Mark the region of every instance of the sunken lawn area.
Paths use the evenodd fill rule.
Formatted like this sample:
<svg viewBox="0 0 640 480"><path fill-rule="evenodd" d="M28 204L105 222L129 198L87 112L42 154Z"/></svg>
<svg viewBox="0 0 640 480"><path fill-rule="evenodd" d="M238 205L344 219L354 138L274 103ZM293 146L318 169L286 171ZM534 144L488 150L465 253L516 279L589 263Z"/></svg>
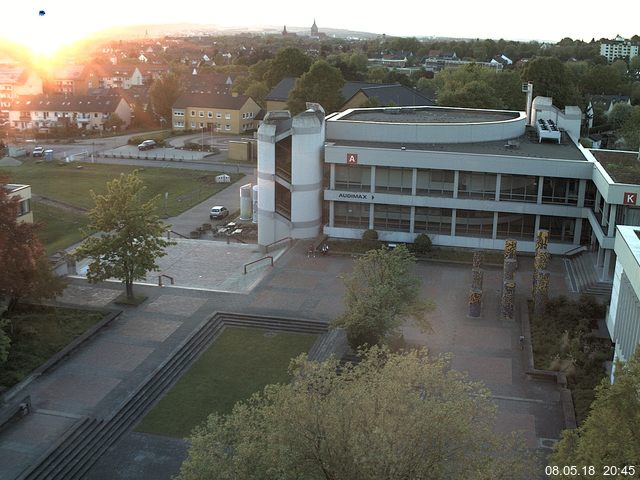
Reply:
<svg viewBox="0 0 640 480"><path fill-rule="evenodd" d="M204 421L211 412L229 413L236 402L250 397L253 393L261 391L268 384L289 382L287 370L291 359L309 350L316 339L315 335L280 332L268 332L258 329L226 328L223 332L161 400L143 419L136 429L138 431L182 438L188 437L193 428Z"/></svg>

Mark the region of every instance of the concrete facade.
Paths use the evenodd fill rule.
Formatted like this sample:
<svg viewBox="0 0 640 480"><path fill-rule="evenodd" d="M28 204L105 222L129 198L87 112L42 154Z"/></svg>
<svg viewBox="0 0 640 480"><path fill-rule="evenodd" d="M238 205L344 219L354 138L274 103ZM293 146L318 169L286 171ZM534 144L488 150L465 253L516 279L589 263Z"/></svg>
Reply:
<svg viewBox="0 0 640 480"><path fill-rule="evenodd" d="M33 223L34 219L31 207L31 185L6 184L1 186L8 191L9 198L19 198L19 207L17 220L20 222Z"/></svg>

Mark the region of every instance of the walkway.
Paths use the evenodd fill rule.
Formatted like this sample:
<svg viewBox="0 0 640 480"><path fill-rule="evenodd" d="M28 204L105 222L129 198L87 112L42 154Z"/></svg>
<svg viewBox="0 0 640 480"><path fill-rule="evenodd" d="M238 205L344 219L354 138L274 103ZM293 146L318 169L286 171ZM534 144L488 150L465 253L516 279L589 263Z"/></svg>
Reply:
<svg viewBox="0 0 640 480"><path fill-rule="evenodd" d="M303 241L282 256L273 269L267 268L262 280L249 294L144 286L135 286L136 290L149 298L137 308L126 308L121 316L57 368L34 381L24 392L31 395L35 412L0 434L0 480L13 479L58 438L82 415L105 418L126 399L160 363L169 358L189 335L216 311L225 311L313 319L328 322L342 311L343 283L337 279L352 269L352 259L347 257L329 257L307 258ZM424 279L424 296L435 300L437 307L431 318L435 332L425 337L409 326L404 331L408 339L426 344L435 352L454 351L453 367L468 371L471 378L482 380L491 388L499 410L497 427L502 431L523 430L531 447L536 447L541 439L558 438L562 424L557 391L552 385L528 381L522 371L522 353L518 345L519 324L496 321L499 271L485 272L485 307L482 318L471 320L466 317L466 297L471 278L471 267L424 263L417 266L417 272ZM169 479L176 471L186 451L184 441L129 432L98 462L89 475L90 479ZM123 290L120 285L112 283L91 285L74 278L61 301L68 304L113 307L112 301ZM225 257L218 255L209 256L204 250L198 253L198 261L212 269L223 268ZM518 273L518 288L524 294L530 272L530 262L524 260ZM554 270L553 283L560 289L565 289L561 270Z"/></svg>

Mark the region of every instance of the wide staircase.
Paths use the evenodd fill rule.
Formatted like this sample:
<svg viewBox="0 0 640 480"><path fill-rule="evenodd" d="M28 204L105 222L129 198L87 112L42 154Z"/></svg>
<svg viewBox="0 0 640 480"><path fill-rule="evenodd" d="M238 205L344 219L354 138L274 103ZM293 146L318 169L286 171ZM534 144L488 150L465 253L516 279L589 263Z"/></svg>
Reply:
<svg viewBox="0 0 640 480"><path fill-rule="evenodd" d="M226 326L257 328L273 331L282 331L317 334L324 334L327 330L327 323L301 319L271 317L226 313L219 313L208 320L178 347L173 355L159 366L121 405L119 409L107 418L84 417L78 421L45 453L17 478L22 479L72 480L85 478L88 472L98 459L125 433L134 426L153 405L211 344Z"/></svg>
<svg viewBox="0 0 640 480"><path fill-rule="evenodd" d="M612 282L601 281L595 267L595 257L592 253L586 252L580 254L564 259L566 269L571 281L577 292L607 297L611 297L612 287Z"/></svg>

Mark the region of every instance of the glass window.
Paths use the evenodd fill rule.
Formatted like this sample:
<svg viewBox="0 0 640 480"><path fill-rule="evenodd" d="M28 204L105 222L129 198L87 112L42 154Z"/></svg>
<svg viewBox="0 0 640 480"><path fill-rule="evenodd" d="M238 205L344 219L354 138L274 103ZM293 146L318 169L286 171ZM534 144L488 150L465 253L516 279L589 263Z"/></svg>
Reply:
<svg viewBox="0 0 640 480"><path fill-rule="evenodd" d="M538 183L538 177L536 176L512 175L504 174L501 175L500 198L501 201L506 201L527 202L536 203L537 201Z"/></svg>
<svg viewBox="0 0 640 480"><path fill-rule="evenodd" d="M544 177L542 199L542 203L551 204L558 204L577 205L579 180L575 179L548 177Z"/></svg>
<svg viewBox="0 0 640 480"><path fill-rule="evenodd" d="M226 113L225 115L225 119L228 120L232 119L231 118L231 114L230 113Z"/></svg>
<svg viewBox="0 0 640 480"><path fill-rule="evenodd" d="M575 218L566 217L544 216L540 216L540 228L549 230L549 236L552 241L563 243L572 243L573 241L575 226Z"/></svg>
<svg viewBox="0 0 640 480"><path fill-rule="evenodd" d="M207 111L207 116L208 118L212 118L213 117L213 113L209 111L208 113Z"/></svg>
<svg viewBox="0 0 640 480"><path fill-rule="evenodd" d="M369 224L369 214L370 204L366 203L342 202L334 202L334 226L339 227L346 227L367 229Z"/></svg>
<svg viewBox="0 0 640 480"><path fill-rule="evenodd" d="M195 116L196 114L196 113L193 109L191 112L191 116Z"/></svg>
<svg viewBox="0 0 640 480"><path fill-rule="evenodd" d="M199 117L204 117L204 113L203 111L199 111Z"/></svg>
<svg viewBox="0 0 640 480"><path fill-rule="evenodd" d="M25 199L21 201L19 205L20 209L20 216L28 214L31 210L30 205L30 199Z"/></svg>
<svg viewBox="0 0 640 480"><path fill-rule="evenodd" d="M374 229L379 230L388 230L409 232L410 228L410 207L397 205L374 205Z"/></svg>
<svg viewBox="0 0 640 480"><path fill-rule="evenodd" d="M480 211L457 209L456 212L456 221L455 236L469 236L491 238L493 229L493 212L489 211Z"/></svg>
<svg viewBox="0 0 640 480"><path fill-rule="evenodd" d="M459 174L458 197L465 198L490 199L495 199L496 181L496 174L477 172L467 172L461 171Z"/></svg>
<svg viewBox="0 0 640 480"><path fill-rule="evenodd" d="M335 165L335 190L342 190L365 191L370 191L371 167L367 166L361 166Z"/></svg>
<svg viewBox="0 0 640 480"><path fill-rule="evenodd" d="M597 189L593 181L587 180L586 184L585 197L584 203L585 207L593 208L595 204L596 191Z"/></svg>
<svg viewBox="0 0 640 480"><path fill-rule="evenodd" d="M222 119L222 114L220 112L216 112L216 118L220 119L221 117Z"/></svg>
<svg viewBox="0 0 640 480"><path fill-rule="evenodd" d="M291 216L291 192L285 187L279 183L275 182L275 211L279 214L290 220Z"/></svg>
<svg viewBox="0 0 640 480"><path fill-rule="evenodd" d="M416 207L415 212L414 233L421 233L434 234L451 235L451 229L452 209L446 208L436 208Z"/></svg>
<svg viewBox="0 0 640 480"><path fill-rule="evenodd" d="M416 194L421 195L436 196L453 197L454 177L454 171L450 170L442 170L418 169L417 174L417 189Z"/></svg>
<svg viewBox="0 0 640 480"><path fill-rule="evenodd" d="M520 239L533 241L534 237L535 221L535 215L531 215L514 213L506 213L500 212L498 215L497 238L505 239L508 238Z"/></svg>
<svg viewBox="0 0 640 480"><path fill-rule="evenodd" d="M412 181L413 169L407 168L385 167L376 167L376 183L375 192L393 192L411 194L412 188Z"/></svg>
<svg viewBox="0 0 640 480"><path fill-rule="evenodd" d="M229 131L230 129L230 125L228 124L225 125L225 130Z"/></svg>

